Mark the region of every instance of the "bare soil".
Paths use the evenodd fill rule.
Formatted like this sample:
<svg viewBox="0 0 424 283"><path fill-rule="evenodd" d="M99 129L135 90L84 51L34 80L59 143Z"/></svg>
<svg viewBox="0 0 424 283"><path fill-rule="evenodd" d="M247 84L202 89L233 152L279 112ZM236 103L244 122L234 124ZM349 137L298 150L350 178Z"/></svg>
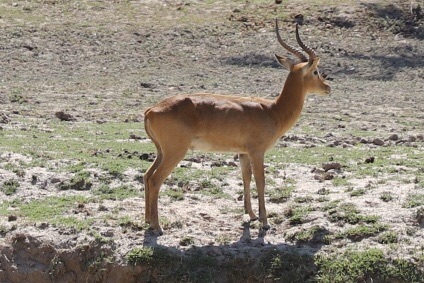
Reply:
<svg viewBox="0 0 424 283"><path fill-rule="evenodd" d="M287 74L273 58L273 53L286 54L276 42L273 19L281 18L281 33L289 42L294 43L294 19L302 18L301 36L321 57L321 71L327 75L333 89L332 95L327 97L310 96L298 125L277 143L277 149L291 148L295 151L322 146L345 150L362 143L364 153L356 161L365 163L376 147L410 146L419 154L424 150L424 19L420 1L343 1L339 4L306 4L302 1L278 4L271 1L217 1L212 5L205 1L108 1L91 4L85 1L2 1L0 9L26 15L22 20L6 14L0 17L0 131L12 128L22 131L26 121L35 121L45 126L66 114L65 123L97 123L140 121L140 135L144 137L141 117L144 109L167 96L180 93L209 92L273 98L279 94ZM331 177L327 179L322 164L305 165L268 160L266 166L282 165L280 170L266 173L271 184L267 189L284 187L288 178L296 181L292 197L282 203L267 201L267 210L272 213L272 228L265 233L255 224L247 224L242 209L241 180L237 161L227 156L209 156L194 152L180 166L204 169L209 175L214 165L233 168L231 174L214 181L228 197L219 198L196 194L198 179L185 188L184 200L176 201L166 195L160 198L160 215L166 220L164 235L160 237L145 229L143 187L137 168L126 172L120 181L142 192L137 197L78 205L70 212L78 216L103 219L106 213L116 212L131 219L131 225L112 225L106 221L95 221L88 231L66 228L45 222L32 222L16 216L11 206L7 215L0 215L0 282L124 282L197 281L235 282L240 280L253 282L266 280L262 273L241 273L249 265L254 270L265 269L258 260L269 251L299 251L307 255L332 255L347 250L364 250L377 246L395 258L401 258L422 264L416 257L424 248L423 223L415 216L420 207L409 208L402 206L410 193L423 193L422 181L424 161L414 168L401 165L405 156L386 156L399 162L391 174L382 175L350 176L347 169L350 161L336 160L342 167L330 169ZM343 239L327 246L322 239L323 235L340 230L339 223L329 221L325 211L314 210L299 224L290 223L288 209L300 198L313 198L312 205L318 208L324 206L317 201L317 192L331 191L327 201L344 199L355 204L365 215L378 215L382 224L389 224L402 242L395 249L379 243L372 237L359 240ZM69 179L72 174L49 171L49 167L33 166L20 177L5 164L33 163L35 157L4 150L0 143L0 185L13 176L20 181L20 191L11 196L0 193L0 201L10 201L15 198L27 202L53 195L90 195L90 190L58 191L58 182ZM129 252L139 247L152 247L183 259L195 259L198 253L217 259L222 272L210 271L203 262L198 273L178 274L174 261L167 270L178 277L170 278L160 272L162 265L133 265L127 261ZM319 238L305 243L289 242L289 236L315 226L321 227ZM352 197L346 187L337 187L330 179L334 177L349 179L351 188L374 188L363 196ZM394 189L395 201L385 202L378 196ZM180 187L171 178L163 187L164 191ZM402 181L393 177L401 173ZM150 142L142 139L135 142Z"/></svg>

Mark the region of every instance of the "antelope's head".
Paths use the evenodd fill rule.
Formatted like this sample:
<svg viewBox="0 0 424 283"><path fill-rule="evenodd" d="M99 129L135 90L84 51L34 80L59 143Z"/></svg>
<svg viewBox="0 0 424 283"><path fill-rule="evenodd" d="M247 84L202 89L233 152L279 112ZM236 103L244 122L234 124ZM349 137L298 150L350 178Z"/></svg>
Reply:
<svg viewBox="0 0 424 283"><path fill-rule="evenodd" d="M302 49L308 54L309 58L306 57L301 50L286 43L282 39L279 33L278 26L278 21L276 18L276 32L279 43L287 50L298 57L301 61L299 63L295 63L289 58L274 54L280 64L287 68L290 72L289 77L296 77L303 86L306 93L329 94L331 93L331 87L326 83L324 78L319 71L318 66L320 59L314 50L303 43L300 38L298 28L298 24L296 24L296 36L297 42Z"/></svg>

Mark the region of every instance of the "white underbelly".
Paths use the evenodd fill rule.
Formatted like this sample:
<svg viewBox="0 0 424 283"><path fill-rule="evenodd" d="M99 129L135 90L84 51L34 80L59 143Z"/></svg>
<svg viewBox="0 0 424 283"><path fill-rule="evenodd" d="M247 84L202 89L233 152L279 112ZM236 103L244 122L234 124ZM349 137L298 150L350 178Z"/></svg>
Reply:
<svg viewBox="0 0 424 283"><path fill-rule="evenodd" d="M238 146L233 144L228 144L212 143L206 140L200 139L193 139L191 143L190 149L197 150L209 152L233 152L240 153L245 151L242 146Z"/></svg>

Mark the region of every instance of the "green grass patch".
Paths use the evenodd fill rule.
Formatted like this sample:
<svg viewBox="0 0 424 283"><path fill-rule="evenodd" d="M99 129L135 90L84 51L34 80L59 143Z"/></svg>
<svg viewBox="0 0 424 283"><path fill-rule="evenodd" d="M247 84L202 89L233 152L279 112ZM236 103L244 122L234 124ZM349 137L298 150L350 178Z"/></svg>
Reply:
<svg viewBox="0 0 424 283"><path fill-rule="evenodd" d="M79 162L70 164L68 162L59 167L55 166L54 170L76 173L83 170L88 165L102 169L117 177L122 176L122 173L129 168L136 168L147 169L151 163L146 161L140 160L138 153L145 153L155 152L154 144L150 143L140 142L129 137L134 133L142 137L146 135L142 129L142 123L127 123L113 122L101 124L93 123L67 123L56 121L50 122L47 130L43 124L28 123L24 120L26 131L20 131L7 128L3 130L2 143L0 148L4 150L21 154L32 157L37 166L45 167L52 160L73 160ZM32 166L35 164L28 164L25 166Z"/></svg>
<svg viewBox="0 0 424 283"><path fill-rule="evenodd" d="M353 203L343 203L337 206L336 205L338 204L334 203L332 205L328 204L324 209L328 214L328 219L332 222L339 222L352 224L365 223L376 223L380 217L373 215L364 215L360 214L360 212Z"/></svg>
<svg viewBox="0 0 424 283"><path fill-rule="evenodd" d="M290 234L285 237L288 240L293 242L297 242L298 244L307 243L320 243L324 242L324 237L329 234L328 230L319 226L315 225L316 226L313 226L309 229L303 229L300 231Z"/></svg>
<svg viewBox="0 0 424 283"><path fill-rule="evenodd" d="M409 193L403 205L403 207L407 208L411 208L415 207L422 206L424 205L424 194L416 193L417 194Z"/></svg>
<svg viewBox="0 0 424 283"><path fill-rule="evenodd" d="M366 192L367 191L363 188L358 188L360 189L355 189L350 192L349 195L352 197L361 196L365 194Z"/></svg>
<svg viewBox="0 0 424 283"><path fill-rule="evenodd" d="M389 226L381 224L375 223L370 225L362 224L347 229L341 232L336 233L334 236L335 239L338 239L347 238L353 241L360 241L363 239L377 235L382 232L387 230Z"/></svg>
<svg viewBox="0 0 424 283"><path fill-rule="evenodd" d="M390 192L382 192L380 195L380 199L384 202L389 202L393 200L393 198L394 198L392 193Z"/></svg>
<svg viewBox="0 0 424 283"><path fill-rule="evenodd" d="M92 186L92 182L90 180L90 173L86 171L80 171L73 177L69 180L62 183L58 186L59 190L75 190L79 191L86 190L90 190Z"/></svg>
<svg viewBox="0 0 424 283"><path fill-rule="evenodd" d="M314 264L314 258L308 254L304 254L293 251L280 251L272 249L263 253L259 258L260 264L260 269L263 278L267 278L273 280L273 282L307 282L313 275L315 271Z"/></svg>
<svg viewBox="0 0 424 283"><path fill-rule="evenodd" d="M109 185L103 184L93 191L94 196L95 196L101 200L107 199L110 200L121 200L134 197L138 197L142 196L141 192L127 185L123 185L116 187L110 187Z"/></svg>
<svg viewBox="0 0 424 283"><path fill-rule="evenodd" d="M398 234L395 232L391 231L387 231L387 232L380 234L377 240L379 243L386 244L397 243L399 239Z"/></svg>
<svg viewBox="0 0 424 283"><path fill-rule="evenodd" d="M83 204L89 202L89 199L83 196L74 195L76 196L52 197L48 197L43 199L33 200L30 202L23 202L19 200L15 200L8 202L4 202L0 210L3 214L9 207L13 207L15 210L17 215L30 221L41 222L48 222L60 225L65 216L67 216L71 210L78 207L78 204Z"/></svg>
<svg viewBox="0 0 424 283"><path fill-rule="evenodd" d="M183 189L179 188L175 189L168 189L166 190L162 193L161 194L165 195L171 198L172 201L179 201L184 200L184 193Z"/></svg>
<svg viewBox="0 0 424 283"><path fill-rule="evenodd" d="M268 194L269 196L269 201L275 203L283 203L287 201L292 196L292 192L293 192L295 188L293 185L289 184L285 184L285 186L276 188L272 190L269 190Z"/></svg>
<svg viewBox="0 0 424 283"><path fill-rule="evenodd" d="M304 221L309 212L313 210L312 207L308 206L293 206L285 211L285 216L288 217L289 222L291 225L295 225L302 224Z"/></svg>
<svg viewBox="0 0 424 283"><path fill-rule="evenodd" d="M128 253L127 256L128 263L132 265L143 264L151 264L153 261L154 250L150 247L144 247L142 248L135 248Z"/></svg>
<svg viewBox="0 0 424 283"><path fill-rule="evenodd" d="M382 250L376 249L370 249L366 251L348 251L340 255L332 256L318 256L316 262L318 269L318 282L325 283L346 283L369 282L401 282L416 283L421 282L424 277L424 271L417 268L417 266L410 262L402 259L391 259L385 256Z"/></svg>
<svg viewBox="0 0 424 283"><path fill-rule="evenodd" d="M20 183L16 180L14 179L10 179L3 182L1 189L1 190L6 196L10 196L16 193L19 187L20 187Z"/></svg>

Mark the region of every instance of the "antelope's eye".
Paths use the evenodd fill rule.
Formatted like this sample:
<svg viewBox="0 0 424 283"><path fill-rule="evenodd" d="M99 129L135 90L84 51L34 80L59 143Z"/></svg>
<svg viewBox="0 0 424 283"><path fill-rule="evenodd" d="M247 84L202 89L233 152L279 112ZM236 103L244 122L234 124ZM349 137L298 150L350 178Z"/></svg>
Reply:
<svg viewBox="0 0 424 283"><path fill-rule="evenodd" d="M318 71L316 70L312 73L317 76L318 75Z"/></svg>

